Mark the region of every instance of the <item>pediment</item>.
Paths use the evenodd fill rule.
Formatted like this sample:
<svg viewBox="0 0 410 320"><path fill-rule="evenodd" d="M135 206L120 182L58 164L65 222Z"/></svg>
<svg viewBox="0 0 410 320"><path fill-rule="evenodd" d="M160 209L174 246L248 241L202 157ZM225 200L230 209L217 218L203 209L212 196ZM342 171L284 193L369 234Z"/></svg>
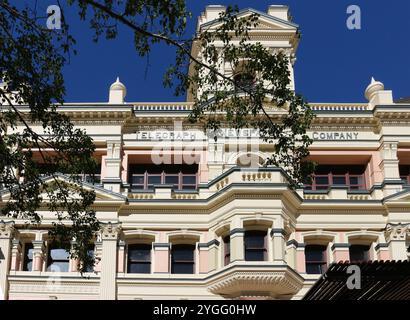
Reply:
<svg viewBox="0 0 410 320"><path fill-rule="evenodd" d="M127 198L121 194L117 193L107 190L100 186L87 183L83 183L82 185L84 189L88 190L92 190L95 192L96 196L95 202L100 201L114 202L119 201L117 202L122 202ZM59 174L56 174L55 180L62 181L71 185L74 191L76 184L69 180L67 176ZM2 201L6 201L10 199L10 195L8 191L3 191L1 198ZM50 176L42 179L46 184L50 184L55 183L54 178ZM44 198L42 199L46 199L49 197L45 192L40 195Z"/></svg>
<svg viewBox="0 0 410 320"><path fill-rule="evenodd" d="M256 28L252 29L256 31L259 30L263 31L272 30L291 30L296 31L299 26L293 23L267 14L253 9L247 9L239 12L237 15L238 18L245 18L250 16L253 14L258 14L259 16L258 24ZM216 20L210 21L201 25L201 28L206 29L212 29L216 28L222 24L217 18Z"/></svg>
<svg viewBox="0 0 410 320"><path fill-rule="evenodd" d="M408 202L410 206L410 189L406 189L396 194L391 195L385 198L384 201L386 204L395 203L399 203Z"/></svg>

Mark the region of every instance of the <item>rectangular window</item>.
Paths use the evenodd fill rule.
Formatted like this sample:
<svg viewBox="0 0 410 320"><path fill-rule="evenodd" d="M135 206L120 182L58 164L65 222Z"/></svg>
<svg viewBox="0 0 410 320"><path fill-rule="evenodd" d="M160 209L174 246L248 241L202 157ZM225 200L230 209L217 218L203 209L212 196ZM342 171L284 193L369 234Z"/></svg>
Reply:
<svg viewBox="0 0 410 320"><path fill-rule="evenodd" d="M194 259L195 245L183 244L172 245L171 256L171 274L194 274Z"/></svg>
<svg viewBox="0 0 410 320"><path fill-rule="evenodd" d="M24 246L23 268L23 271L32 271L33 263L33 244L31 243L25 243Z"/></svg>
<svg viewBox="0 0 410 320"><path fill-rule="evenodd" d="M307 245L305 248L306 273L311 274L322 274L327 270L326 251L327 247L323 245Z"/></svg>
<svg viewBox="0 0 410 320"><path fill-rule="evenodd" d="M246 231L244 240L245 252L245 261L265 261L267 257L266 243L267 231Z"/></svg>
<svg viewBox="0 0 410 320"><path fill-rule="evenodd" d="M87 252L89 257L94 258L95 252L95 246L93 245L89 245ZM87 267L85 271L86 272L94 272L94 267L93 265L91 266L92 265L88 266Z"/></svg>
<svg viewBox="0 0 410 320"><path fill-rule="evenodd" d="M312 176L311 182L306 181L305 186L306 190L326 190L330 187L334 185L347 186L349 190L366 190L365 175L366 166L362 165L319 165L315 168L315 172Z"/></svg>
<svg viewBox="0 0 410 320"><path fill-rule="evenodd" d="M133 244L128 246L128 258L127 273L151 273L151 258L152 244Z"/></svg>
<svg viewBox="0 0 410 320"><path fill-rule="evenodd" d="M229 264L230 262L230 235L226 235L223 240L224 246L224 264L225 266Z"/></svg>
<svg viewBox="0 0 410 320"><path fill-rule="evenodd" d="M62 272L68 272L69 270L69 253L66 249L57 247L50 247L50 248L48 252L48 258L47 271Z"/></svg>
<svg viewBox="0 0 410 320"><path fill-rule="evenodd" d="M130 175L129 180L131 184L131 189L142 190L152 190L156 185L171 184L175 190L195 190L197 187L197 182L198 164L190 165L159 165L141 164L139 165L130 165Z"/></svg>

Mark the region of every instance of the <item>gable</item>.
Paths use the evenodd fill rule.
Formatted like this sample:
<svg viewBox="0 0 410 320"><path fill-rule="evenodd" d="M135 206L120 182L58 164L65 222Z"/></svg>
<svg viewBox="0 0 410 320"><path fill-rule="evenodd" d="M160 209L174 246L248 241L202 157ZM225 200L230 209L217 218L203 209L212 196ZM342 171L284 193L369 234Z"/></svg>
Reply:
<svg viewBox="0 0 410 320"><path fill-rule="evenodd" d="M246 9L239 12L236 16L239 18L245 18L250 16L253 14L259 14L258 24L256 28L253 28L253 30L291 30L295 31L298 30L298 25L293 23L267 14L254 9ZM201 29L211 29L219 27L222 23L217 19L210 21L205 23L200 26Z"/></svg>
<svg viewBox="0 0 410 320"><path fill-rule="evenodd" d="M82 185L85 190L94 190L96 197L95 202L99 201L120 202L124 202L127 198L121 194L104 189L103 187L84 182ZM73 189L75 184L69 180L67 176L60 174L56 174L56 179L73 185ZM2 192L1 199L4 201L10 199L10 195L7 189ZM54 178L50 176L42 179L46 184L50 184L54 182ZM42 193L41 195L45 200L48 197L46 193Z"/></svg>

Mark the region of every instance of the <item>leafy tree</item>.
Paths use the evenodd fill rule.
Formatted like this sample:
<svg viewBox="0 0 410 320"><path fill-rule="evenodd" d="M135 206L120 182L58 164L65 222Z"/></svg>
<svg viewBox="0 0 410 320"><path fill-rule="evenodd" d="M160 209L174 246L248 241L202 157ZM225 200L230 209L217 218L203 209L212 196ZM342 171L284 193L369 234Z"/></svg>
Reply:
<svg viewBox="0 0 410 320"><path fill-rule="evenodd" d="M303 162L307 155L311 139L305 134L313 115L307 103L290 89L289 60L282 52L273 53L258 43L250 43L248 31L258 25L258 14L245 18L237 18L237 7L230 7L219 17L220 25L214 28L203 30L190 39L183 39L187 21L191 16L183 0L67 0L67 4L78 11L81 19L89 22L90 27L95 31L94 42L103 37L114 40L118 34L118 25L123 25L133 32L135 50L140 57L148 56L154 44L163 43L175 49L176 59L164 74L164 86L174 87L176 96L189 94L195 103L189 120L202 123L204 128L217 132L223 125L238 129L248 127L259 129L262 138L276 147L267 163L282 167L288 175L292 186L298 185L312 171L312 166ZM92 157L94 150L93 142L83 131L74 127L69 118L57 112L57 106L63 102L65 90L61 69L67 62L76 42L69 32L69 26L63 15L62 30L49 32L38 20L37 12L26 7L15 7L5 0L0 3L0 71L3 76L4 83L0 90L2 111L0 119L0 182L10 194L9 200L1 202L1 214L37 223L42 220L37 210L47 202L49 210L56 214L56 221L50 233L58 241L63 244L73 237L76 241L72 255L81 261L82 271L94 262L87 252L88 245L100 227L92 207L95 197L94 192L84 187L78 177L79 174L94 172L96 164ZM240 78L229 77L219 71L222 62L231 64L234 70L241 69ZM201 47L201 58L191 55L192 45ZM41 135L32 129L32 123L40 123L44 131ZM47 183L40 177L43 172L53 177L53 183ZM62 181L57 173L64 173L68 178L68 182ZM40 167L39 162L48 165ZM35 158L39 152L41 159Z"/></svg>

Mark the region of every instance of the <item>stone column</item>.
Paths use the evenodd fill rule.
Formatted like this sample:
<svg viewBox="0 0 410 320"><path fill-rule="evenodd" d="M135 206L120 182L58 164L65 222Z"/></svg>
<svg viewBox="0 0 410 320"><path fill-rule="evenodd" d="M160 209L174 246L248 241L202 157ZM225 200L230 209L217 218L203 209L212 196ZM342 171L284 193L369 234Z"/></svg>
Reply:
<svg viewBox="0 0 410 320"><path fill-rule="evenodd" d="M387 242L390 253L390 258L393 260L407 260L407 256L406 237L410 230L410 224L401 225L401 223L397 224L391 224L389 223L386 227L385 233L385 237Z"/></svg>
<svg viewBox="0 0 410 320"><path fill-rule="evenodd" d="M112 191L116 192L120 192L121 184L121 161L122 163L121 156L121 147L122 143L119 139L119 141L107 141L107 155L105 159L105 163L103 164L105 167L105 176L102 182L105 188Z"/></svg>
<svg viewBox="0 0 410 320"><path fill-rule="evenodd" d="M383 186L384 195L387 196L398 192L402 190L402 183L400 178L399 167L399 161L397 155L397 149L398 143L396 142L383 141L380 148L381 158L382 159L379 166L384 176L384 188Z"/></svg>
<svg viewBox="0 0 410 320"><path fill-rule="evenodd" d="M22 257L22 249L20 241L21 240L15 239L12 242L12 251L11 266L10 270L13 271L18 271L22 268L20 268Z"/></svg>
<svg viewBox="0 0 410 320"><path fill-rule="evenodd" d="M44 261L46 257L45 250L44 241L42 240L36 240L32 242L33 244L33 267L32 271L36 271L40 272L43 271L43 267Z"/></svg>
<svg viewBox="0 0 410 320"><path fill-rule="evenodd" d="M230 232L230 254L231 262L240 261L241 261L245 260L244 249L244 239L245 229L241 228L232 228Z"/></svg>
<svg viewBox="0 0 410 320"><path fill-rule="evenodd" d="M6 222L0 219L0 300L5 300L8 296L8 282L7 277L9 272L11 261L11 240L14 235L14 221Z"/></svg>
<svg viewBox="0 0 410 320"><path fill-rule="evenodd" d="M297 241L293 239L288 241L287 242L286 257L286 261L287 265L296 270L297 254Z"/></svg>
<svg viewBox="0 0 410 320"><path fill-rule="evenodd" d="M280 228L274 228L270 230L270 235L272 239L273 255L273 260L274 262L285 263L285 236L286 234L284 229Z"/></svg>
<svg viewBox="0 0 410 320"><path fill-rule="evenodd" d="M116 284L117 262L117 247L118 237L121 230L121 223L110 223L101 223L102 228L100 234L102 242L102 256L101 263L100 286L100 299L105 300L116 300Z"/></svg>

